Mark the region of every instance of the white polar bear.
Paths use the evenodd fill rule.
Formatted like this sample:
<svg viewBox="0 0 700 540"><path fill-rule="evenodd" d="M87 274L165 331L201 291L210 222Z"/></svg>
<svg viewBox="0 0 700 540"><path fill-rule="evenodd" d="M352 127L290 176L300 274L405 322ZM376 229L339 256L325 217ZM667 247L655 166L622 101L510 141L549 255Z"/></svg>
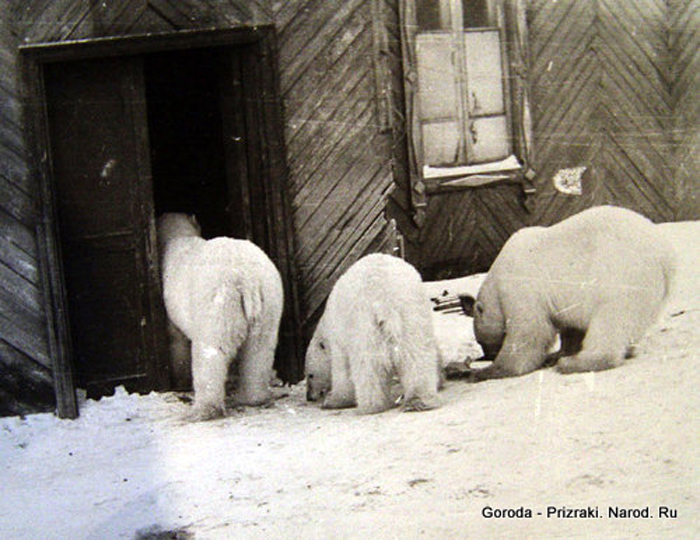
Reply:
<svg viewBox="0 0 700 540"><path fill-rule="evenodd" d="M183 214L163 214L158 220L157 225L165 306L170 323L171 352L175 377L181 380L186 377L189 361L186 339L191 341L191 368L194 391L194 416L198 419L214 418L225 413L225 388L229 365L238 356L238 378L235 398L240 404L255 405L264 403L271 398L269 386L283 305L283 287L279 272L264 252L249 241L222 237L206 241L200 237L200 230L195 220Z"/></svg>
<svg viewBox="0 0 700 540"><path fill-rule="evenodd" d="M655 224L631 210L603 205L586 210L550 227L531 227L520 230L508 240L493 264L473 305L475 334L487 358L495 358L492 366L471 373L474 380L523 375L541 367L548 359L547 353L559 332L561 339L561 349L557 367L563 373L604 370L622 364L632 345L640 339L659 314L671 288L676 265L675 251Z"/></svg>
<svg viewBox="0 0 700 540"><path fill-rule="evenodd" d="M323 398L323 408L340 408L357 406L360 413L377 413L391 408L394 403L390 388L393 377L398 376L404 394L404 409L418 411L438 407L437 393L440 382L440 358L431 320L431 305L424 291L420 275L411 265L396 257L380 254L373 254L360 259L335 284L308 348L306 358L307 399L312 402Z"/></svg>

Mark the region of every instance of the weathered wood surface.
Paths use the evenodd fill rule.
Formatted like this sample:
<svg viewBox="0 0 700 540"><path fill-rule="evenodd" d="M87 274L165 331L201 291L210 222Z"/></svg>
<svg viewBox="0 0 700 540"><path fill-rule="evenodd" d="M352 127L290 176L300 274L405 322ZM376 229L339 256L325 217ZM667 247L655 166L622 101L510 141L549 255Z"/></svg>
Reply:
<svg viewBox="0 0 700 540"><path fill-rule="evenodd" d="M700 182L698 178L698 157L700 150L700 2L688 1L671 1L669 9L669 35L671 64L670 79L672 83L671 101L673 112L673 145L672 169L677 191L677 206L675 219L679 220L700 219Z"/></svg>
<svg viewBox="0 0 700 540"><path fill-rule="evenodd" d="M235 2L155 0L123 0L107 4L85 0L66 0L55 2L34 1L16 3L17 29L30 43L199 28L225 28L234 25L275 24L278 34L280 77L286 124L287 164L289 169L294 226L297 243L296 259L304 320L313 318L338 275L387 230L383 204L377 203L387 192L393 180L387 139L377 128L381 121L377 107L374 53L378 37L371 17L384 7L382 2L355 0L339 3L315 0L306 1L272 2L265 0Z"/></svg>
<svg viewBox="0 0 700 540"><path fill-rule="evenodd" d="M0 211L1 238L3 271L11 274L0 297L0 315L12 314L0 325L0 338L20 348L26 361L38 364L49 375L52 355L48 352L35 234L37 201L35 188L29 186L28 168L21 128L19 93L16 87L18 45L106 37L276 23L278 38L281 91L284 102L287 152L279 158L290 174L292 217L296 241L297 278L304 321L313 321L337 276L365 252L394 249L392 229L384 217L384 198L393 182L388 139L379 132L380 117L375 100L381 69L374 61L382 35L372 24L372 13L385 4L362 0L346 2L245 0L228 2L193 0L118 0L103 3L90 0L18 0L3 3L3 79L0 83L3 125L0 135L0 154L3 158Z"/></svg>
<svg viewBox="0 0 700 540"><path fill-rule="evenodd" d="M518 185L504 185L430 196L422 227L414 222L409 178L398 18L400 0L236 0L225 2L214 0L13 0L0 3L0 242L0 358L5 365L27 362L21 376L47 389L50 379L50 360L45 329L36 240L37 192L28 172L18 81L18 45L86 38L275 23L278 35L280 83L285 115L286 162L290 178L297 269L303 321L312 324L337 276L363 253L394 248L384 200L405 239L406 256L429 277L442 277L486 269L510 234L527 223L552 223L594 203L613 202L639 210L656 220L700 218L697 172L700 7L698 0L559 0L526 0L529 57L525 66L533 116L536 195L525 210ZM559 168L586 165L583 196L561 195L551 183ZM35 401L41 407L50 406L51 399Z"/></svg>
<svg viewBox="0 0 700 540"><path fill-rule="evenodd" d="M686 159L694 138L697 151L698 33L698 3L693 0L670 2L659 0L637 0L626 2L607 0L588 0L579 2L531 1L529 22L532 54L531 74L537 154L538 194L534 220L539 223L552 223L586 207L604 203L614 203L634 209L657 221L672 220L681 214L680 192L693 183L683 178L683 159L678 160L679 151ZM577 197L560 194L553 188L551 180L558 169L578 165L588 167L583 179L583 196ZM697 219L699 210L696 198L694 214Z"/></svg>
<svg viewBox="0 0 700 540"><path fill-rule="evenodd" d="M589 206L612 202L638 211L655 220L700 219L700 184L697 180L698 124L700 3L696 0L632 0L624 2L609 0L558 1L527 0L527 24L529 57L522 69L527 73L534 134L532 166L535 170L536 194L524 206L518 190L505 186L428 197L424 226L418 228L411 223L410 186L398 180L390 211L407 237L408 256L430 277L444 277L486 269L510 234L524 225L554 223ZM585 165L582 196L565 195L556 190L552 180L558 170Z"/></svg>
<svg viewBox="0 0 700 540"><path fill-rule="evenodd" d="M377 83L373 53L382 32L373 26L373 16L383 6L367 0L349 0L342 2L313 0L306 2L276 2L274 16L279 34L281 88L286 114L286 139L295 232L297 243L296 257L305 323L310 324L316 317L335 280L360 256L378 245L386 244L387 224L384 214L385 197L393 182L390 159L390 137L382 132L382 117L376 101Z"/></svg>
<svg viewBox="0 0 700 540"><path fill-rule="evenodd" d="M0 415L21 414L38 410L48 410L54 407L50 357L48 346L35 234L37 223L37 207L36 190L28 173L27 154L25 147L17 55L16 50L17 39L10 25L12 12L9 3L3 2L0 8L0 73L4 74L0 83Z"/></svg>

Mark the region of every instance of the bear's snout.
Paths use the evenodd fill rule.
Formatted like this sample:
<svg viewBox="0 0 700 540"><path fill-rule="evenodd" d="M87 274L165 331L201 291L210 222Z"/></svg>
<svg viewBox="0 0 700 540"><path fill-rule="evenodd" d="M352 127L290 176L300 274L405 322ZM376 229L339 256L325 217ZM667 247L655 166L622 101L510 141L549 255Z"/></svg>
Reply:
<svg viewBox="0 0 700 540"><path fill-rule="evenodd" d="M315 390L312 386L307 387L306 400L309 402L315 402L323 400L325 398L326 392L324 389Z"/></svg>
<svg viewBox="0 0 700 540"><path fill-rule="evenodd" d="M306 400L309 402L313 402L320 401L324 399L327 393L326 387L321 379L315 379L313 373L308 373L306 379L307 385Z"/></svg>

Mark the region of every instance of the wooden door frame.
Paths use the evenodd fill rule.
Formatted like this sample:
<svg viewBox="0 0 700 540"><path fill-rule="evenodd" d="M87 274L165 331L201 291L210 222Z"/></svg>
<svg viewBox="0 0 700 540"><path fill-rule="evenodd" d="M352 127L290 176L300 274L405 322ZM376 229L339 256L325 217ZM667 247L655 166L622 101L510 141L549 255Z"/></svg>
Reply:
<svg viewBox="0 0 700 540"><path fill-rule="evenodd" d="M261 115L259 131L264 137L260 159L267 201L282 214L268 217L271 227L266 241L275 252L269 254L280 270L285 286L285 300L287 316L293 324L291 340L294 350L290 352L294 362L286 376L294 382L303 376L302 342L298 331L300 319L294 262L292 218L287 189L287 172L276 54L276 35L273 25L218 30L190 31L36 44L20 47L26 135L29 151L28 159L30 174L35 178L39 204L36 235L50 358L52 362L58 417L73 418L79 416L75 388L73 358L65 282L58 226L55 182L53 176L46 98L43 79L44 65L54 62L85 60L105 57L223 46L254 45L262 62L266 80L262 82L271 93L257 111Z"/></svg>

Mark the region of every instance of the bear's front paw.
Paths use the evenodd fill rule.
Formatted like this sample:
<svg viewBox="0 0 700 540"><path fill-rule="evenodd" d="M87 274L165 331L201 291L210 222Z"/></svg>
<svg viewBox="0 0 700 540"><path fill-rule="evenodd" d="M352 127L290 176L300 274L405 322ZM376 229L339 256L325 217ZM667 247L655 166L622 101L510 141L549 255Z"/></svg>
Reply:
<svg viewBox="0 0 700 540"><path fill-rule="evenodd" d="M472 370L469 366L467 362L449 362L444 368L443 373L447 380L470 379Z"/></svg>
<svg viewBox="0 0 700 540"><path fill-rule="evenodd" d="M439 404L426 401L419 397L414 397L407 400L403 403L403 412L420 412L434 409L438 407Z"/></svg>
<svg viewBox="0 0 700 540"><path fill-rule="evenodd" d="M226 411L224 405L207 404L201 405L195 404L189 416L190 420L195 422L213 420L225 416Z"/></svg>
<svg viewBox="0 0 700 540"><path fill-rule="evenodd" d="M248 406L263 406L272 402L273 398L273 393L269 391L261 391L256 393L248 392L242 392L236 393L234 399L237 404Z"/></svg>
<svg viewBox="0 0 700 540"><path fill-rule="evenodd" d="M472 383L476 383L480 382L494 378L494 370L489 367L485 368L475 369L469 369L469 370L465 378L468 382Z"/></svg>
<svg viewBox="0 0 700 540"><path fill-rule="evenodd" d="M355 406L354 400L340 395L335 394L331 391L325 398L322 405L322 408L327 409L335 409L350 408Z"/></svg>
<svg viewBox="0 0 700 540"><path fill-rule="evenodd" d="M574 373L582 371L579 365L575 356L566 356L559 358L556 365L556 369L559 373L566 374Z"/></svg>

